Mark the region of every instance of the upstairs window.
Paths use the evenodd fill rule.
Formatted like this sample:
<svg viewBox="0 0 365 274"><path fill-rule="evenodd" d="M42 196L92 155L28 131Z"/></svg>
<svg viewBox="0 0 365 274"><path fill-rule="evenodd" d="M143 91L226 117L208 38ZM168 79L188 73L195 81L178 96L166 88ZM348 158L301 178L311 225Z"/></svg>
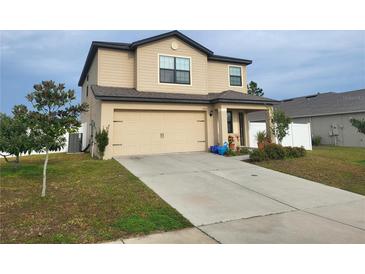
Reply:
<svg viewBox="0 0 365 274"><path fill-rule="evenodd" d="M242 80L241 67L231 66L229 68L230 86L242 86Z"/></svg>
<svg viewBox="0 0 365 274"><path fill-rule="evenodd" d="M165 56L159 56L160 78L160 83L183 84L190 85L190 59L188 58L177 57Z"/></svg>

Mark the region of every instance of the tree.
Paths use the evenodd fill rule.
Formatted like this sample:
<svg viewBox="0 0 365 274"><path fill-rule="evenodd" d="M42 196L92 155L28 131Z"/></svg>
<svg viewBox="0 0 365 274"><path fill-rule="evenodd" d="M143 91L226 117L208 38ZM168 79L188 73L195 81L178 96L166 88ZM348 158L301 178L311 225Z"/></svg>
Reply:
<svg viewBox="0 0 365 274"><path fill-rule="evenodd" d="M353 118L351 119L350 120L351 124L356 128L357 128L359 133L361 133L365 134L365 119L358 120L358 119Z"/></svg>
<svg viewBox="0 0 365 274"><path fill-rule="evenodd" d="M74 90L65 90L65 84L57 84L53 81L42 81L42 83L34 85L34 90L25 97L32 103L35 110L29 112L30 130L32 138L34 138L35 148L36 152L45 151L46 155L44 163L43 172L42 197L46 196L46 173L49 155L49 151L53 151L60 150L65 144L66 140L64 136L66 132L72 133L77 131L81 124L78 118L81 112L87 111L88 107L87 103L72 105L72 102L76 99Z"/></svg>
<svg viewBox="0 0 365 274"><path fill-rule="evenodd" d="M281 144L283 139L287 134L288 133L289 125L291 122L291 118L286 116L285 112L281 110L277 109L275 109L273 113L272 120L272 129L273 135L277 137L279 142L279 144Z"/></svg>
<svg viewBox="0 0 365 274"><path fill-rule="evenodd" d="M253 95L259 96L263 96L264 94L263 89L258 87L257 83L252 81L249 81L251 82L247 85L248 93L248 94Z"/></svg>
<svg viewBox="0 0 365 274"><path fill-rule="evenodd" d="M23 153L31 152L33 144L29 133L28 126L28 118L27 120L28 111L27 107L23 105L17 105L13 107L12 114L14 115L11 117L3 113L0 113L0 149L1 153L6 153L9 155L1 154L8 163L7 156L14 155L16 158L16 163L19 164L19 156Z"/></svg>
<svg viewBox="0 0 365 274"><path fill-rule="evenodd" d="M96 133L95 137L98 147L98 149L100 153L100 158L103 158L106 146L109 144L108 132L108 128L106 129L103 128L103 129L97 132Z"/></svg>

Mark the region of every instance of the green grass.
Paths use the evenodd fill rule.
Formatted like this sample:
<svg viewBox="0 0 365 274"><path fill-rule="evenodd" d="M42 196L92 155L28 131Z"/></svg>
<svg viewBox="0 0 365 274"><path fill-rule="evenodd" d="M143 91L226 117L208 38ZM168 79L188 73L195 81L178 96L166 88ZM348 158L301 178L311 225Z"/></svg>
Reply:
<svg viewBox="0 0 365 274"><path fill-rule="evenodd" d="M341 147L322 146L320 147L313 147L313 151L308 151L306 157L294 159L276 160L261 162L256 164L261 166L314 181L360 194L365 195L365 148Z"/></svg>
<svg viewBox="0 0 365 274"><path fill-rule="evenodd" d="M1 174L0 195L0 235L1 243L91 243L107 241L120 238L127 238L148 233L178 229L191 226L186 219L122 166L114 160L92 160L88 154L51 154L47 174L47 194L45 198L40 198L44 155L21 157L21 163L18 168L12 163L0 162Z"/></svg>

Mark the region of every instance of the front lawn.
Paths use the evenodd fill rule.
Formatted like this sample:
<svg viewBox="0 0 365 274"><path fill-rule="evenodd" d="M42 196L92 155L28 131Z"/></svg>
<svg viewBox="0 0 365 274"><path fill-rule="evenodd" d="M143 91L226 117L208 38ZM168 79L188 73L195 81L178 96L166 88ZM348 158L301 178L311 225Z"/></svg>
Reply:
<svg viewBox="0 0 365 274"><path fill-rule="evenodd" d="M173 230L192 226L189 222L146 186L142 182L114 160L92 160L88 154L57 154L50 154L48 174L47 197L41 198L42 169L44 156L32 156L22 157L20 167L16 169L14 164L0 162L1 174L0 195L0 235L1 243L91 243L107 241L120 238L127 238L141 234L147 234L152 232Z"/></svg>
<svg viewBox="0 0 365 274"><path fill-rule="evenodd" d="M281 160L274 160L254 163L263 167L268 168L314 181L353 192L365 195L365 148L323 146L321 147L314 147L312 151L307 151L307 156L300 158Z"/></svg>

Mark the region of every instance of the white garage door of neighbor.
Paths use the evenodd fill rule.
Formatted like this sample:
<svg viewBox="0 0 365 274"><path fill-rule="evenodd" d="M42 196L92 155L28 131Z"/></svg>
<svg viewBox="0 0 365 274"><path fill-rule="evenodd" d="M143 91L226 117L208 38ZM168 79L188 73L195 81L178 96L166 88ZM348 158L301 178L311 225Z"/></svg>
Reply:
<svg viewBox="0 0 365 274"><path fill-rule="evenodd" d="M133 155L166 153L179 152L206 151L206 125L205 112L163 111L114 111L113 127L113 149L114 155Z"/></svg>

